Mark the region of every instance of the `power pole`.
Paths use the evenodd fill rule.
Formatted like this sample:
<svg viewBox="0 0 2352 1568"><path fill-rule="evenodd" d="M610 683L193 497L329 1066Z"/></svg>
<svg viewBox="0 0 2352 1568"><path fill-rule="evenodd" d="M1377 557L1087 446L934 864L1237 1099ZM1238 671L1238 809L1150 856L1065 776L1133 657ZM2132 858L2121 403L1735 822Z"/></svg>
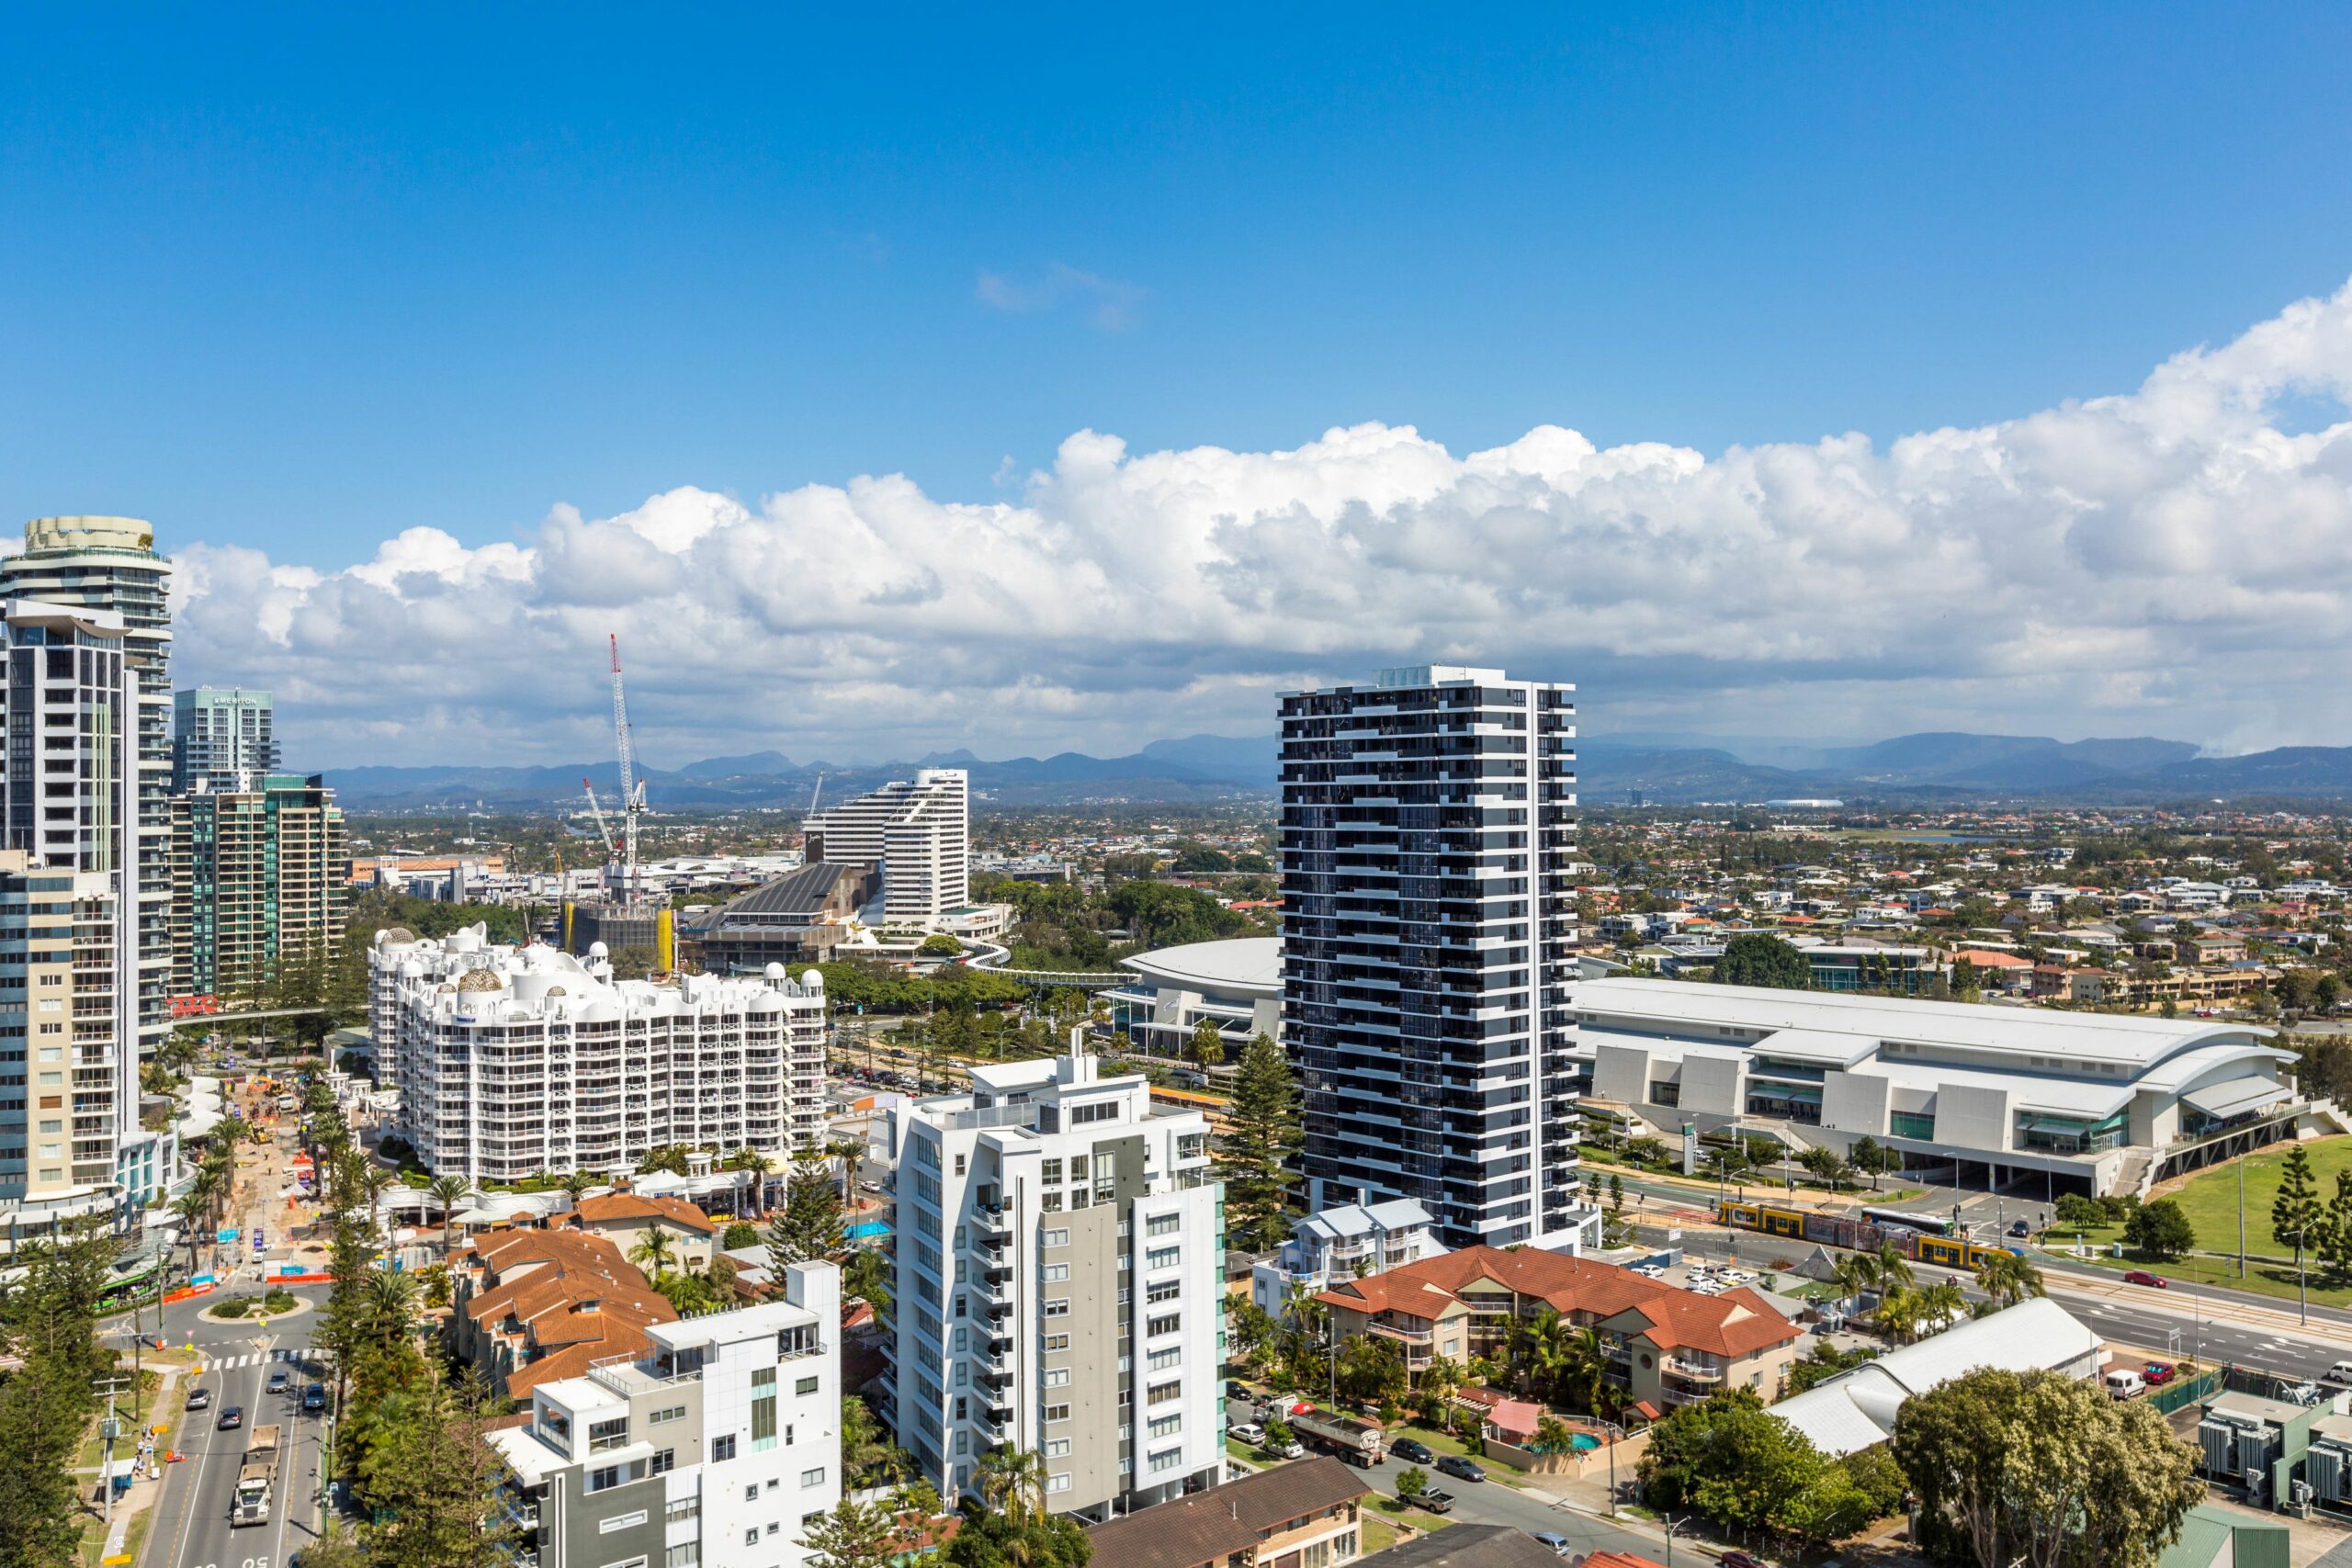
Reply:
<svg viewBox="0 0 2352 1568"><path fill-rule="evenodd" d="M103 1387L107 1398L107 1413L101 1425L103 1460L101 1476L103 1518L110 1530L112 1501L115 1491L111 1471L114 1446L120 1434L120 1424L116 1410L116 1397L119 1389L126 1385L126 1379L94 1380L94 1387Z"/></svg>

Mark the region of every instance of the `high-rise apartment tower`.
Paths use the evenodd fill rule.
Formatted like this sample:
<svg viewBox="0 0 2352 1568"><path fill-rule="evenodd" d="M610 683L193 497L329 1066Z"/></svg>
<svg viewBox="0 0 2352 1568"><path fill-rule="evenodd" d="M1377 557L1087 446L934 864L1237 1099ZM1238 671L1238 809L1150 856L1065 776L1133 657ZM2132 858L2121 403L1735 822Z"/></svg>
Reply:
<svg viewBox="0 0 2352 1568"><path fill-rule="evenodd" d="M969 905L968 773L960 768L919 770L912 781L894 781L871 793L809 817L803 825L808 860L878 866L882 871L885 921L891 925L936 930L945 913Z"/></svg>
<svg viewBox="0 0 2352 1568"><path fill-rule="evenodd" d="M1283 1003L1289 1048L1305 1074L1303 1168L1312 1187L1309 1206L1401 1197L1419 1199L1449 1245L1576 1244L1590 1235L1592 1210L1579 1201L1567 1005L1575 967L1573 686L1510 679L1497 670L1424 666L1384 671L1374 684L1290 693L1281 699Z"/></svg>
<svg viewBox="0 0 2352 1568"><path fill-rule="evenodd" d="M299 966L309 965L322 977L341 942L348 908L348 867L343 812L319 775L251 774L247 788L175 795L171 803L173 995L222 997L232 1004L271 997L273 984L295 977Z"/></svg>
<svg viewBox="0 0 2352 1568"><path fill-rule="evenodd" d="M274 735L272 698L267 692L232 688L198 687L175 694L172 749L172 791L183 795L202 787L220 792L251 790L260 777L278 771L278 755Z"/></svg>

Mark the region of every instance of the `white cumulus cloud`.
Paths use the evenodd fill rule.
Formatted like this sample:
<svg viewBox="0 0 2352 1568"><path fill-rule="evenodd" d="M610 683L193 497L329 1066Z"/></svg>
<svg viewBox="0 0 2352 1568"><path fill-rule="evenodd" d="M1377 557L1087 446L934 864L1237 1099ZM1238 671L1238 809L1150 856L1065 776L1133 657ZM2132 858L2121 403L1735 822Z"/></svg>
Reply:
<svg viewBox="0 0 2352 1568"><path fill-rule="evenodd" d="M297 761L564 760L603 753L605 635L621 636L642 744L667 764L709 750L774 746L802 758L874 759L966 744L987 756L1076 746L1102 752L1165 734L1269 730L1274 691L1419 660L1477 661L1580 684L1588 731L1662 728L1849 735L1962 726L2084 733L2160 733L2226 746L2352 740L2352 284L2328 299L2301 301L2223 345L2181 352L2133 390L1976 428L1734 448L1715 457L1657 443L1600 448L1574 430L1543 425L1505 446L1457 456L1405 424L1338 427L1289 451L1130 451L1116 435L1081 430L999 502L941 499L895 474L778 491L753 502L685 485L607 519L560 503L519 541L469 547L436 527L410 527L342 570L311 572L227 543L179 550L177 676L276 687Z"/></svg>

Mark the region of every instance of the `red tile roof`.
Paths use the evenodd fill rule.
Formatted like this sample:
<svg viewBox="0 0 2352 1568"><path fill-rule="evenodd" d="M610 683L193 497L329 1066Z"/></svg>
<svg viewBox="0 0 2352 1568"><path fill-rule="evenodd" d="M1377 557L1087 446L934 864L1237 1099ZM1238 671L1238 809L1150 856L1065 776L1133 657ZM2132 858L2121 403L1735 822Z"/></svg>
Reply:
<svg viewBox="0 0 2352 1568"><path fill-rule="evenodd" d="M616 1192L581 1200L575 1212L582 1224L622 1224L658 1219L706 1235L717 1233L714 1222L696 1205L678 1198Z"/></svg>

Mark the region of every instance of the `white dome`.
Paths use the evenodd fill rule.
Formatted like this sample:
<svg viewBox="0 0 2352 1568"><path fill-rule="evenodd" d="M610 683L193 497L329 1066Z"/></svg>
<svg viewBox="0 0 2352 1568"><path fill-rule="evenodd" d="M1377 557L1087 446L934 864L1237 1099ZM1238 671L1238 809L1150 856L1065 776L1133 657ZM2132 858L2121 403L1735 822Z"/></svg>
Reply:
<svg viewBox="0 0 2352 1568"><path fill-rule="evenodd" d="M605 943L600 940L591 943L586 955L589 959L595 960L607 959L610 953Z"/></svg>
<svg viewBox="0 0 2352 1568"><path fill-rule="evenodd" d="M786 966L777 962L771 962L764 966L763 976L770 980L779 980L786 977Z"/></svg>
<svg viewBox="0 0 2352 1568"><path fill-rule="evenodd" d="M803 970L800 978L800 984L805 987L821 990L824 985L823 977L820 970L813 966Z"/></svg>

